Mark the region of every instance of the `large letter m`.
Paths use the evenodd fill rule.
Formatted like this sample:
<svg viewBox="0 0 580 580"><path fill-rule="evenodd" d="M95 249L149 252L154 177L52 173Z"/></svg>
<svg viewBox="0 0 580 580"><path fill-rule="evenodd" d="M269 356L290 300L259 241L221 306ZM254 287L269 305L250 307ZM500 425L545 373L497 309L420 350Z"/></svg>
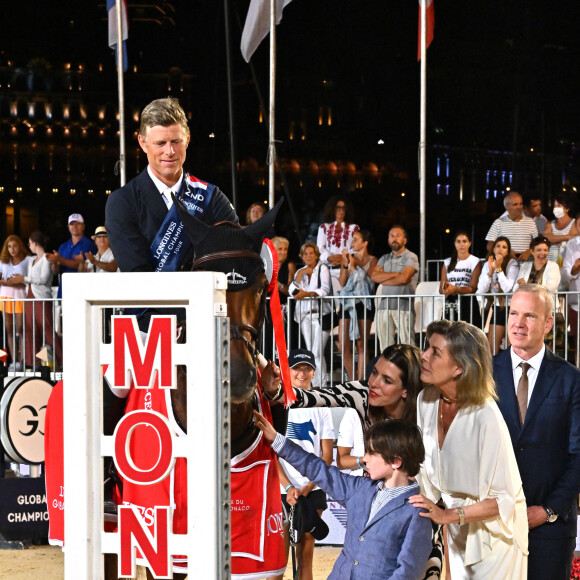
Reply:
<svg viewBox="0 0 580 580"><path fill-rule="evenodd" d="M153 316L150 323L149 332L144 346L135 316L113 316L112 321L113 365L113 387L120 388L129 388L133 378L133 386L137 388L152 388L157 377L160 388L174 388L175 369L172 358L172 352L176 334L176 327L175 316Z"/></svg>

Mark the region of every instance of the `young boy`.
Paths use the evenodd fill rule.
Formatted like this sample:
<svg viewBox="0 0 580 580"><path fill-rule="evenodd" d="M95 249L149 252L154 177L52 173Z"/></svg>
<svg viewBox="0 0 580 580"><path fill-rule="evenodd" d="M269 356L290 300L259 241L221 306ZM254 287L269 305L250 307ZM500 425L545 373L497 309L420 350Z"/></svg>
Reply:
<svg viewBox="0 0 580 580"><path fill-rule="evenodd" d="M418 426L402 420L389 420L374 424L366 433L364 463L370 478L342 474L336 467L330 467L318 457L305 451L293 442L275 431L272 425L260 413L254 412L256 425L260 428L276 453L346 507L348 516L344 545L328 580L369 580L390 579L410 580L423 578L432 545L432 529L429 519L420 516L418 510L408 503L408 498L418 492L418 484L408 479L418 473L420 464L424 459L424 447Z"/></svg>

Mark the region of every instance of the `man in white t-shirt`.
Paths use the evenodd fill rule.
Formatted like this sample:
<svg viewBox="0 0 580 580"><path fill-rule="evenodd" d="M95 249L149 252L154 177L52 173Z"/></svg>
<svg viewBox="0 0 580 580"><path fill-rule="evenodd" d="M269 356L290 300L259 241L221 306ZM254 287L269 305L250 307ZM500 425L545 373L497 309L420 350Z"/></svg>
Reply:
<svg viewBox="0 0 580 580"><path fill-rule="evenodd" d="M332 464L334 432L331 412L329 408L289 409L286 435L305 450L321 457L328 465ZM279 458L279 471L282 499L287 509L296 504L300 496L305 496L320 517L327 506L326 493L283 460ZM292 385L297 388L310 389L316 366L314 354L306 349L296 349L290 352L288 359ZM297 558L300 563L300 578L312 578L312 561L315 542L314 536L309 533L305 533L300 543L296 545ZM288 530L284 534L287 554L289 546ZM282 580L283 575L277 577Z"/></svg>

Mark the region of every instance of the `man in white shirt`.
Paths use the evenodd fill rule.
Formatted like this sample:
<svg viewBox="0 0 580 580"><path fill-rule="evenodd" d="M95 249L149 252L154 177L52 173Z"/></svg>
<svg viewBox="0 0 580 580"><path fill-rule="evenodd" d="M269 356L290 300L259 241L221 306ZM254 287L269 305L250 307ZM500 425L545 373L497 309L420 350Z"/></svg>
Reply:
<svg viewBox="0 0 580 580"><path fill-rule="evenodd" d="M488 253L492 251L494 244L498 237L503 236L507 237L510 241L512 249L520 261L523 262L527 260L531 254L530 243L534 238L538 236L538 230L534 219L528 217L523 214L523 200L521 195L516 192L509 192L504 199L504 206L507 211L507 215L504 215L494 221L486 236L487 248Z"/></svg>

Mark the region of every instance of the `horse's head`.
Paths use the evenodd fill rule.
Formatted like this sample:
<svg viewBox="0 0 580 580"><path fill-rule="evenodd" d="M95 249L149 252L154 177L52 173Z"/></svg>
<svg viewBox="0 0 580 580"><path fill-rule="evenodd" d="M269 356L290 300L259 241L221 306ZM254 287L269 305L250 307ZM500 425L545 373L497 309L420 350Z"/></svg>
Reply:
<svg viewBox="0 0 580 580"><path fill-rule="evenodd" d="M188 213L186 209L180 201L174 198L180 213L180 217L195 248L195 257L191 270L211 270L225 273L228 279L227 302L231 333L230 351L231 373L231 394L232 402L237 403L245 401L253 394L257 380L257 358L256 343L264 320L268 282L260 252L265 234L272 226L282 200L259 220L245 228L230 222L221 222L210 227Z"/></svg>

